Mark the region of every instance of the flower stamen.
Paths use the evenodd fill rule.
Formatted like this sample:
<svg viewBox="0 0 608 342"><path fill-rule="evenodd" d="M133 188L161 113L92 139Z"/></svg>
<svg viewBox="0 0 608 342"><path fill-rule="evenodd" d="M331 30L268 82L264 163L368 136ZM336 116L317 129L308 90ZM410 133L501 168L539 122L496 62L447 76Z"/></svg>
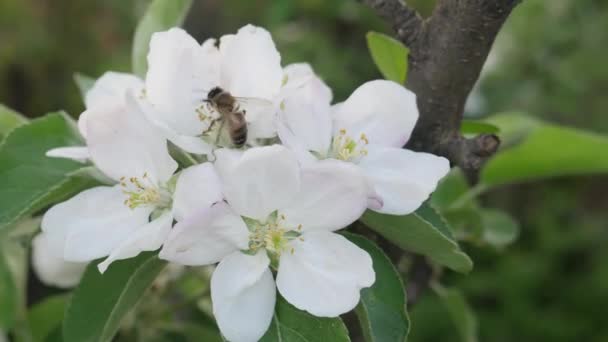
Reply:
<svg viewBox="0 0 608 342"><path fill-rule="evenodd" d="M296 229L290 229L285 226L285 216L281 214L277 217L272 215L266 223L255 222L251 227L251 233L249 239L249 247L250 251L255 252L263 248L272 254L278 257L284 252L289 251L292 255L296 250L290 245L290 241L300 237L301 233L302 225L298 225Z"/></svg>
<svg viewBox="0 0 608 342"><path fill-rule="evenodd" d="M157 207L165 207L169 205L171 197L167 190L154 184L146 172L145 172L141 178L137 177L132 177L128 178L124 177L120 177L120 184L123 189L122 192L128 197L124 200L124 204L131 209L134 209L140 206L149 205Z"/></svg>
<svg viewBox="0 0 608 342"><path fill-rule="evenodd" d="M358 140L354 140L354 139L347 135L347 131L345 129L341 129L338 135L334 137L332 145L332 155L337 159L345 161L350 161L355 162L362 157L366 156L368 152L365 147L370 143L366 135L362 133Z"/></svg>

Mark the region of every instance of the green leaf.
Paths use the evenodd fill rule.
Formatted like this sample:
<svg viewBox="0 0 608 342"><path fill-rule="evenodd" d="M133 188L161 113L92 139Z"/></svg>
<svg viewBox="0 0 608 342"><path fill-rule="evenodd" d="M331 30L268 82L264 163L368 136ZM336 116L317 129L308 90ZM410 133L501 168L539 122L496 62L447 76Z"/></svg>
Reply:
<svg viewBox="0 0 608 342"><path fill-rule="evenodd" d="M78 174L77 170L82 168L82 164L69 160L58 158L49 158L44 155L49 149L57 147L82 144L80 137L74 130L72 126L61 113L53 113L17 128L8 136L0 147L0 188L2 192L0 199L0 233L17 220L48 205L53 202L64 199L77 192L95 184L90 178Z"/></svg>
<svg viewBox="0 0 608 342"><path fill-rule="evenodd" d="M608 149L608 137L577 129L539 122L529 125L529 120L524 124L517 124L511 123L511 126L524 126L526 131L520 143L513 147L502 150L487 162L481 173L481 185L487 187L549 178L559 176L608 173L608 158L603 157Z"/></svg>
<svg viewBox="0 0 608 342"><path fill-rule="evenodd" d="M495 209L481 209L480 212L481 221L483 226L483 240L488 243L495 246L500 247L506 246L516 240L516 239L519 234L520 228L518 223L515 219L505 212Z"/></svg>
<svg viewBox="0 0 608 342"><path fill-rule="evenodd" d="M451 169L449 173L441 180L436 189L431 196L430 202L433 206L441 211L448 208L463 196L471 189L461 169L456 167Z"/></svg>
<svg viewBox="0 0 608 342"><path fill-rule="evenodd" d="M475 120L466 120L462 120L462 121L460 130L462 134L480 134L484 133L489 134L494 134L499 132L501 130L497 126L483 121Z"/></svg>
<svg viewBox="0 0 608 342"><path fill-rule="evenodd" d="M393 243L404 249L425 255L436 262L458 272L469 272L473 266L471 259L460 249L445 221L435 209L425 203L414 213L402 216L381 214L369 210L360 218L366 225L386 238Z"/></svg>
<svg viewBox="0 0 608 342"><path fill-rule="evenodd" d="M102 342L111 341L118 329L122 318L134 307L167 263L157 258L155 253L148 252L131 259L114 262L103 275L97 270L97 262L92 262L87 268L79 285L75 290L66 310L63 326L63 332L64 342L85 342L98 341Z"/></svg>
<svg viewBox="0 0 608 342"><path fill-rule="evenodd" d="M17 112L1 104L0 105L0 141L10 132L15 128L24 124L28 121L24 116Z"/></svg>
<svg viewBox="0 0 608 342"><path fill-rule="evenodd" d="M13 236L7 235L0 237L0 314L1 325L0 330L6 329L11 331L16 341L27 341L31 339L29 328L26 319L26 291L28 268L28 243L29 239L18 233ZM35 220L27 219L17 225L16 231L31 230L26 226L30 226ZM6 323L6 327L2 325Z"/></svg>
<svg viewBox="0 0 608 342"><path fill-rule="evenodd" d="M153 33L166 30L173 27L181 25L192 3L192 0L153 0L139 23L135 32L132 50L132 65L134 74L143 77L147 70L147 56L149 48L149 43Z"/></svg>
<svg viewBox="0 0 608 342"><path fill-rule="evenodd" d="M392 341L399 342L406 341L409 331L410 323L406 308L406 293L400 276L390 260L378 246L364 237L354 234L344 233L345 236L359 247L368 252L372 259L376 280L372 287L361 290L361 300L355 311L360 323L367 342L377 342Z"/></svg>
<svg viewBox="0 0 608 342"><path fill-rule="evenodd" d="M0 330L9 330L14 324L18 307L18 292L17 285L13 276L12 271L6 258L7 258L6 252L3 247L0 251Z"/></svg>
<svg viewBox="0 0 608 342"><path fill-rule="evenodd" d="M501 148L507 147L519 142L533 130L542 125L542 122L526 114L517 112L508 112L492 115L483 121L499 128L498 134L501 141Z"/></svg>
<svg viewBox="0 0 608 342"><path fill-rule="evenodd" d="M478 341L477 335L478 327L477 319L462 293L456 289L446 289L435 284L434 289L439 295L458 331L462 342L474 342Z"/></svg>
<svg viewBox="0 0 608 342"><path fill-rule="evenodd" d="M407 61L409 49L400 42L384 34L372 31L367 33L366 37L369 50L376 65L386 79L391 80L400 84L404 84L407 76Z"/></svg>
<svg viewBox="0 0 608 342"><path fill-rule="evenodd" d="M350 341L346 327L340 318L329 318L317 317L295 308L284 299L278 295L273 320L269 329L259 342L315 342L319 341L346 342Z"/></svg>
<svg viewBox="0 0 608 342"><path fill-rule="evenodd" d="M85 100L87 92L92 88L96 81L94 78L85 75L80 73L75 73L73 76L75 82L81 94L83 101Z"/></svg>
<svg viewBox="0 0 608 342"><path fill-rule="evenodd" d="M62 322L66 305L70 295L63 294L45 298L42 302L36 304L29 310L28 317L29 325L31 329L34 342L42 342L58 328L61 328L61 322Z"/></svg>

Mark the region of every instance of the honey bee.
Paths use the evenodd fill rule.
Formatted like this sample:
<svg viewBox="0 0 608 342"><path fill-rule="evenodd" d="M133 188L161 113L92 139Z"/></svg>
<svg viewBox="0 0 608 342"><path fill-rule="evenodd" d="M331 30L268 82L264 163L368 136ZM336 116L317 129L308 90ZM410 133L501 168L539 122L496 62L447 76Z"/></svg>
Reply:
<svg viewBox="0 0 608 342"><path fill-rule="evenodd" d="M237 97L233 96L227 91L219 87L214 87L208 92L207 97L204 101L210 107L209 109L219 113L218 118L212 121L210 129L219 121L220 126L216 140L217 144L224 128L226 128L229 137L234 147L239 148L246 144L248 136L248 126L246 118L246 108L256 111L264 111L273 110L272 102L260 99Z"/></svg>
<svg viewBox="0 0 608 342"><path fill-rule="evenodd" d="M245 117L246 111L242 109L238 106L237 99L228 92L219 87L213 87L208 93L206 102L208 102L220 115L219 121L221 121L218 136L218 140L224 125L227 125L228 134L233 144L238 148L243 146L247 140L247 123ZM212 125L216 122L215 120Z"/></svg>

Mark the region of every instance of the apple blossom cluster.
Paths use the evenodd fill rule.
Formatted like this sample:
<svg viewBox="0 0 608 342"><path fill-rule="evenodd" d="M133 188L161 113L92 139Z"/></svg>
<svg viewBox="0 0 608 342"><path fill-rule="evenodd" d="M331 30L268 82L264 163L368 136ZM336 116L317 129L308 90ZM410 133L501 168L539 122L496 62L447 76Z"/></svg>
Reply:
<svg viewBox="0 0 608 342"><path fill-rule="evenodd" d="M59 286L75 285L85 264L104 257L98 268L102 273L116 260L134 257L141 252L160 250L159 257L177 264L194 266L218 264L210 280L213 309L220 331L230 341L258 341L272 322L277 290L291 305L320 317L334 317L353 309L358 303L361 289L373 285L375 275L370 255L336 232L355 222L367 209L391 215L405 215L417 209L449 170L449 162L442 157L403 149L418 118L415 95L396 83L379 79L361 85L342 103L332 104L332 91L306 63L281 66L281 58L268 31L248 24L236 33L198 43L179 27L153 34L150 44L147 73L143 80L134 75L111 72L104 74L85 95L86 109L77 122L87 146L58 148L48 151L47 156L69 158L93 165L113 181L113 185L94 187L50 208L43 217L41 234L34 239L34 263L42 279ZM209 109L208 91L219 86L237 99L247 122L247 139L244 146L236 149L226 134L221 115ZM185 157L188 162L177 162L175 156Z"/></svg>

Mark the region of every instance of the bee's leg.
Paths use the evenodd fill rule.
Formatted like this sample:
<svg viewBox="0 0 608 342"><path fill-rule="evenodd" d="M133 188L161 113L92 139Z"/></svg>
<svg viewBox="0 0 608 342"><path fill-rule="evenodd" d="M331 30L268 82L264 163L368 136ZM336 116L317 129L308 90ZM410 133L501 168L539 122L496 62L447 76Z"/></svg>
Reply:
<svg viewBox="0 0 608 342"><path fill-rule="evenodd" d="M220 126L217 133L215 143L216 146L220 145L219 144L220 139L224 126L225 120L221 120Z"/></svg>

